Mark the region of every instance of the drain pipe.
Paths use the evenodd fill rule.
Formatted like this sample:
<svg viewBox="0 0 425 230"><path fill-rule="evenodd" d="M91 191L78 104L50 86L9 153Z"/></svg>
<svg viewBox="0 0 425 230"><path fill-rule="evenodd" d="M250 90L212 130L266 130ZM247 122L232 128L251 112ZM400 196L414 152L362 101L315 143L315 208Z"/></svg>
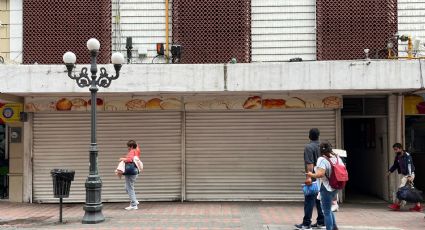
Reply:
<svg viewBox="0 0 425 230"><path fill-rule="evenodd" d="M398 94L397 97L397 118L396 125L397 123L396 134L396 142L403 143L402 136L403 136L402 133L403 128L402 127L403 123L402 118L403 120L403 96L402 94Z"/></svg>
<svg viewBox="0 0 425 230"><path fill-rule="evenodd" d="M169 56L169 0L166 0L165 3L165 27L166 25L165 32L165 41L166 39L165 46L165 57L168 64Z"/></svg>

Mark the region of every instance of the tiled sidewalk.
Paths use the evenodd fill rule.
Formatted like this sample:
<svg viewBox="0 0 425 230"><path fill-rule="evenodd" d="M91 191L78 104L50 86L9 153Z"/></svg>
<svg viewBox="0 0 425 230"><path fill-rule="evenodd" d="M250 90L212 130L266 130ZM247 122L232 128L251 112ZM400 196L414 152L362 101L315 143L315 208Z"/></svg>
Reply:
<svg viewBox="0 0 425 230"><path fill-rule="evenodd" d="M28 204L0 202L0 229L152 229L178 230L187 229L244 229L251 230L262 229L276 230L293 229L293 224L301 222L303 214L303 203L271 202L144 202L139 205L139 210L127 211L123 209L129 204L119 203L104 203L103 213L106 218L105 222L93 225L81 224L81 220L84 214L83 204L64 204L63 215L64 224L58 223L59 217L59 204ZM337 222L341 229L364 229L421 230L425 229L425 221L423 213L405 211L397 212L387 211L387 203L369 204L352 204L346 203L340 206L340 211L336 213Z"/></svg>

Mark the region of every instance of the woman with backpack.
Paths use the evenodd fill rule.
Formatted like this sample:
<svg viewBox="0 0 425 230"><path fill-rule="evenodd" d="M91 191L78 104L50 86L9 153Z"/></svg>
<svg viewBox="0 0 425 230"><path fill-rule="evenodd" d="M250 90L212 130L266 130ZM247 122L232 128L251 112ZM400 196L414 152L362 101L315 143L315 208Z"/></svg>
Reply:
<svg viewBox="0 0 425 230"><path fill-rule="evenodd" d="M338 230L336 222L335 216L331 209L333 199L336 197L338 190L331 187L330 184L329 179L332 173L332 166L330 162L333 164L337 164L338 162L342 162L339 158L332 153L332 145L328 142L322 142L320 145L320 153L321 155L318 159L316 165L315 173L309 172L307 175L314 178L320 178L320 190L321 204L323 212L325 219L325 225L327 230Z"/></svg>

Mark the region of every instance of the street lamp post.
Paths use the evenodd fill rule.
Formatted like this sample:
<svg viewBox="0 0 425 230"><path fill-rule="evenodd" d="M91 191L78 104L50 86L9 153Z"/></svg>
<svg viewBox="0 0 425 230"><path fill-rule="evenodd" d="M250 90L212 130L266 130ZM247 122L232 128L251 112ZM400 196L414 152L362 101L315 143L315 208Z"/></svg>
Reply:
<svg viewBox="0 0 425 230"><path fill-rule="evenodd" d="M108 76L105 68L100 68L99 79L96 75L97 71L97 66L96 61L100 45L99 41L93 37L87 41L87 48L89 49L91 57L91 65L90 69L91 75L91 79L88 75L86 66L83 68L78 76L72 73L76 60L76 55L71 52L66 52L63 56L63 60L66 66L68 72L68 76L73 80L75 80L78 86L82 88L89 87L91 94L91 141L89 153L90 158L89 159L90 162L89 173L85 183L86 193L86 202L84 206L85 214L82 221L83 224L94 224L105 221L105 219L102 213L101 190L102 182L98 173L97 159L98 155L98 150L96 140L96 114L97 96L98 87L108 88L112 81L118 79L120 70L124 61L124 56L120 53L113 53L111 60L114 65L116 75Z"/></svg>

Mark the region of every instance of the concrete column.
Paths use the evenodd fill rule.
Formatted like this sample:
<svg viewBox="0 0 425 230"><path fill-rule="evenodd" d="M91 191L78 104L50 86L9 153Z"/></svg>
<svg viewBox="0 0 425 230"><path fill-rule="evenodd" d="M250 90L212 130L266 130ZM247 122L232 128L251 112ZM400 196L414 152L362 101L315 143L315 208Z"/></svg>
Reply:
<svg viewBox="0 0 425 230"><path fill-rule="evenodd" d="M9 143L9 200L13 202L22 202L23 194L23 161L24 153L23 137L21 137L21 143ZM19 122L20 123L15 123L9 124L9 136L10 134L10 128L15 127L23 128L23 124ZM23 134L23 132L20 133Z"/></svg>

